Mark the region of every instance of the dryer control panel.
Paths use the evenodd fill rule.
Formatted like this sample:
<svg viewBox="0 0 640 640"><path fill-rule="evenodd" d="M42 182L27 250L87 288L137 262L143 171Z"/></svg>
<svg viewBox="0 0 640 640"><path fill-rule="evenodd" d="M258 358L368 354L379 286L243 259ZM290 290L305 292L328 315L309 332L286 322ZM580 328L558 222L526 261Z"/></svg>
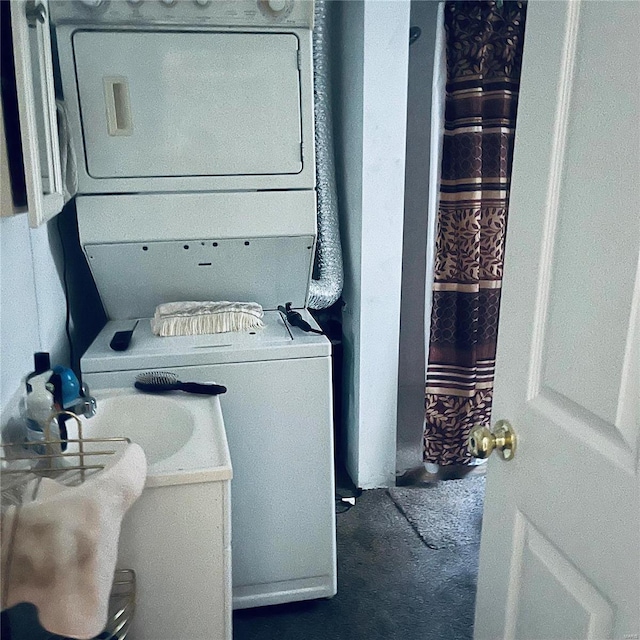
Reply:
<svg viewBox="0 0 640 640"><path fill-rule="evenodd" d="M259 27L280 27L313 28L313 0L71 0L54 0L50 2L50 18L55 24L128 25L136 26L149 25L164 25L232 27L244 26Z"/></svg>

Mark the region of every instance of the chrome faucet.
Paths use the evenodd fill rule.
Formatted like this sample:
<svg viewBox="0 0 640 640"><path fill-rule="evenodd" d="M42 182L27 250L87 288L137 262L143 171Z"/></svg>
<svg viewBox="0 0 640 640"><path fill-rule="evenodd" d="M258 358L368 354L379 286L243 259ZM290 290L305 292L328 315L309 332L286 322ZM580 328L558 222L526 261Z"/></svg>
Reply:
<svg viewBox="0 0 640 640"><path fill-rule="evenodd" d="M87 384L83 383L81 387L81 393L75 404L64 408L78 415L82 415L87 418L91 418L96 414L97 408L97 402L95 398L90 395L90 391Z"/></svg>

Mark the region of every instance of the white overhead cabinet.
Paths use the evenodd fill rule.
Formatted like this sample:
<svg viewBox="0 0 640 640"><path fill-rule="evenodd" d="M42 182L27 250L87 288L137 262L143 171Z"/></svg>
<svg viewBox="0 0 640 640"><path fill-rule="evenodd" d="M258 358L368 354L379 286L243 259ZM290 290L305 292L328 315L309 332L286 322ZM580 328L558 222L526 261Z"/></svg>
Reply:
<svg viewBox="0 0 640 640"><path fill-rule="evenodd" d="M16 212L16 208L13 199L13 193L9 168L7 145L5 132L4 117L2 102L0 99L0 216L9 216Z"/></svg>
<svg viewBox="0 0 640 640"><path fill-rule="evenodd" d="M63 180L57 122L52 54L47 0L11 0L10 7L18 107L29 220L30 227L36 227L46 222L60 212L64 204Z"/></svg>

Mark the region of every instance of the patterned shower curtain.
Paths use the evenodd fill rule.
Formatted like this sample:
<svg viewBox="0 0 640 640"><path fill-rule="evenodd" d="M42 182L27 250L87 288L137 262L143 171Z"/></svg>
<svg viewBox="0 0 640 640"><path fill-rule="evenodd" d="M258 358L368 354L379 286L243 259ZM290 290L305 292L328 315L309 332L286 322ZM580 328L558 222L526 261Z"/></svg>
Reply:
<svg viewBox="0 0 640 640"><path fill-rule="evenodd" d="M445 3L446 52L447 74L444 141L437 224L432 308L425 404L424 461L441 465L464 464L470 461L466 443L469 431L475 425L489 425L490 419L511 169L526 9L526 2L463 1Z"/></svg>

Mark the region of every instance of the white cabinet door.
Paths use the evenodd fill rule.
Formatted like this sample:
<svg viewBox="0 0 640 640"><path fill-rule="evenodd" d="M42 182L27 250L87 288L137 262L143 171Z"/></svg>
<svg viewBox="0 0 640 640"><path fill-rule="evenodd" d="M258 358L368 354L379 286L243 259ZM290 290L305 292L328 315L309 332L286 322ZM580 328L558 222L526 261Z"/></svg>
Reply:
<svg viewBox="0 0 640 640"><path fill-rule="evenodd" d="M11 0L11 23L14 53L16 81L29 219L30 227L37 227L60 212L64 204L63 185L59 146L52 57L47 0Z"/></svg>
<svg viewBox="0 0 640 640"><path fill-rule="evenodd" d="M5 128L2 101L0 98L0 216L10 216L17 212L13 199L13 194L10 175L8 155L5 132Z"/></svg>
<svg viewBox="0 0 640 640"><path fill-rule="evenodd" d="M495 390L494 419L509 419L520 439L513 461L505 462L493 455L489 463L475 625L475 639L638 639L640 632L640 273L638 269L640 248L640 2L549 2L529 1L517 130Z"/></svg>

